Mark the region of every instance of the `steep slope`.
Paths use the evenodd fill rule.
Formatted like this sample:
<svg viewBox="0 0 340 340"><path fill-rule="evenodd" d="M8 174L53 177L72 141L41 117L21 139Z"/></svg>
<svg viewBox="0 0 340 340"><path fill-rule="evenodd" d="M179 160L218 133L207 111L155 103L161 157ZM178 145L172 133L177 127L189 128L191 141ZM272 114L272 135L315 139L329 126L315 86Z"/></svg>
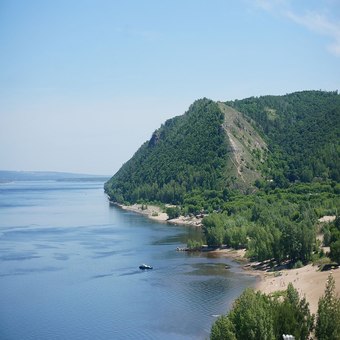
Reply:
<svg viewBox="0 0 340 340"><path fill-rule="evenodd" d="M166 121L120 170L105 184L105 190L113 201L129 203L141 201L154 201L184 205L198 208L204 206L204 202L209 202L208 206L218 210L222 203L230 198L230 190L237 190L243 193L253 193L256 187L285 187L297 181L307 182L325 180L340 181L340 97L337 92L306 91L280 96L270 96L225 102L214 102L205 98L194 102L185 114Z"/></svg>
<svg viewBox="0 0 340 340"><path fill-rule="evenodd" d="M263 170L267 177L272 178L277 186L285 186L290 182L300 181L309 182L316 179L340 181L340 95L336 92L312 91L305 91L279 96L265 96L257 98L249 98L226 103L252 119L256 124L257 129L262 133L269 147L269 156Z"/></svg>
<svg viewBox="0 0 340 340"><path fill-rule="evenodd" d="M222 126L223 116L217 104L207 99L202 99L193 103L185 114L169 120L157 130L153 134L150 140L143 144L131 159L106 183L105 188L111 199L118 202L135 202L139 200L156 201L172 203L178 203L182 202L185 194L194 190L219 190L223 188L224 182L225 155L228 151L228 146Z"/></svg>
<svg viewBox="0 0 340 340"><path fill-rule="evenodd" d="M134 203L140 200L165 202L179 204L192 193L199 194L208 191L210 196L214 196L213 192L221 192L228 187L247 190L259 175L257 163L252 152L257 149L261 156L266 147L264 142L239 112L221 103L216 103L207 99L201 99L192 104L188 111L183 115L169 120L157 130L153 134L149 142L144 143L131 159L106 183L105 190L113 201Z"/></svg>
<svg viewBox="0 0 340 340"><path fill-rule="evenodd" d="M230 147L230 151L228 154L230 161L227 166L226 175L229 180L230 187L238 189L242 189L242 191L249 191L256 180L261 178L261 171L262 165L265 161L267 153L267 146L265 142L259 134L250 123L252 121L231 107L219 102L218 105L224 115L224 120L223 127L227 135Z"/></svg>

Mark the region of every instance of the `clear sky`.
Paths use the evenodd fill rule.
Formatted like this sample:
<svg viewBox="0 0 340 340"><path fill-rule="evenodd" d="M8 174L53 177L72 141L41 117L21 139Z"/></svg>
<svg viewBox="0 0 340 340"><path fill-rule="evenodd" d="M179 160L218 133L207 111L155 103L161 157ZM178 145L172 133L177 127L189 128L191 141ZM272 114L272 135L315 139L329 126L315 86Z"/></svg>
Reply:
<svg viewBox="0 0 340 340"><path fill-rule="evenodd" d="M206 97L216 100L228 100L270 94L283 94L307 89L338 90L340 83L340 0L121 0L0 0L0 170L50 170L112 175L117 171L166 119L184 113L195 99Z"/></svg>

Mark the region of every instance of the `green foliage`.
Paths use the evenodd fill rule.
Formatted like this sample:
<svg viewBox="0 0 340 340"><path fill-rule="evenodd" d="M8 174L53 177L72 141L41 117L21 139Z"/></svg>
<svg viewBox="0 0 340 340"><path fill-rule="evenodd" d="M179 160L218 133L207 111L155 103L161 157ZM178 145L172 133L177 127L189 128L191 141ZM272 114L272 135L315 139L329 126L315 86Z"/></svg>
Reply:
<svg viewBox="0 0 340 340"><path fill-rule="evenodd" d="M329 275L326 287L324 296L319 299L317 315L317 319L315 333L318 340L340 340L340 299L335 293L335 281L332 275Z"/></svg>
<svg viewBox="0 0 340 340"><path fill-rule="evenodd" d="M314 254L312 258L313 265L317 265L318 266L321 268L325 265L331 263L331 259L328 257L324 256L320 256L320 254Z"/></svg>
<svg viewBox="0 0 340 340"><path fill-rule="evenodd" d="M201 241L189 239L187 242L187 248L190 250L195 250L193 251L200 250L201 250L203 245L203 242L200 240Z"/></svg>
<svg viewBox="0 0 340 340"><path fill-rule="evenodd" d="M229 217L227 214L213 213L208 216L204 217L203 222L203 229L206 239L208 246L219 246L223 244L235 249L244 248L246 247L248 242L247 233L247 220L241 217Z"/></svg>
<svg viewBox="0 0 340 340"><path fill-rule="evenodd" d="M233 324L227 316L220 316L213 325L211 330L210 339L213 340L237 340L237 338L235 334L235 328Z"/></svg>
<svg viewBox="0 0 340 340"><path fill-rule="evenodd" d="M327 247L328 246L330 245L331 239L331 233L329 228L326 224L326 226L324 226L322 230L323 234L323 245Z"/></svg>
<svg viewBox="0 0 340 340"><path fill-rule="evenodd" d="M208 213L209 217L203 220L205 237L208 245L215 246L225 245L235 248L247 248L247 256L255 260L273 259L280 263L288 260L305 264L319 251L315 238L317 217L336 214L340 201L340 96L337 92L305 91L282 96L267 96L226 103L241 112L244 119L262 134L270 150L253 148L250 155L258 160L262 178L254 178L255 186L247 195L240 195L234 184L236 177L229 173L235 171L235 164L230 167L231 146L222 125L227 123L236 124L233 117L240 118L233 109L204 98L195 102L184 115L166 121L120 170L105 184L105 190L113 201L124 203L148 203L152 201L175 204L181 207L168 209L170 219L182 215ZM331 246L331 258L339 262L340 217L325 232L325 242ZM236 139L241 143L256 145L256 139L249 131L245 138ZM237 133L242 134L241 124Z"/></svg>
<svg viewBox="0 0 340 340"><path fill-rule="evenodd" d="M249 116L256 123L256 127L260 130L267 141L269 148L268 160L264 166L263 171L274 179L273 185L283 188L287 185L287 181L292 182L296 181L309 182L316 178L329 179L340 182L340 95L336 92L310 91L303 91L281 96L265 96L257 98L253 97L226 103Z"/></svg>
<svg viewBox="0 0 340 340"><path fill-rule="evenodd" d="M235 302L232 309L228 315L222 316L213 324L211 331L211 339L236 339L240 340L247 339L282 339L282 334L290 334L295 336L295 339L308 339L309 335L313 329L314 321L314 315L310 313L309 305L304 298L300 299L299 294L292 284L289 284L285 293L283 294L284 298L282 300L282 294L272 297L266 295L247 288Z"/></svg>
<svg viewBox="0 0 340 340"><path fill-rule="evenodd" d="M176 117L167 121L155 132L149 142L144 143L131 159L105 184L105 190L112 200L119 202L135 202L139 200L154 201L176 204L182 203L186 194L196 190L201 193L207 190L222 191L225 186L224 173L226 164L225 160L228 150L227 140L222 127L224 117L217 104L209 99L202 99L195 102L183 116Z"/></svg>
<svg viewBox="0 0 340 340"><path fill-rule="evenodd" d="M316 210L321 210L324 205L335 207L339 202L339 198L334 197L332 193L328 194L306 195L305 188L302 194L296 193L297 189L293 186L289 189L276 189L266 194L259 194L252 196L244 196L230 197L230 201L224 204L224 213L213 213L203 219L203 227L208 245L221 245L221 243L234 248L246 248L248 258L261 261L274 258L278 263L289 260L294 263L298 261L304 264L312 259L314 249L318 250L316 243L316 229L317 217ZM314 191L313 186L309 184L310 192Z"/></svg>
<svg viewBox="0 0 340 340"><path fill-rule="evenodd" d="M274 339L273 319L270 307L271 303L268 297L251 289L246 289L240 297L235 302L232 310L228 315L228 317L234 326L237 339L264 339L262 340L270 339Z"/></svg>
<svg viewBox="0 0 340 340"><path fill-rule="evenodd" d="M203 229L206 239L208 245L211 246L221 246L223 243L225 232L224 226L223 223L223 216L219 214L212 214L208 216L203 218Z"/></svg>
<svg viewBox="0 0 340 340"><path fill-rule="evenodd" d="M298 261L294 263L293 268L294 269L302 268L303 266L303 264L301 260L298 260Z"/></svg>
<svg viewBox="0 0 340 340"><path fill-rule="evenodd" d="M329 238L330 252L330 258L334 261L340 264L340 216L337 216L334 222L330 224L330 234Z"/></svg>
<svg viewBox="0 0 340 340"><path fill-rule="evenodd" d="M105 190L114 201L132 203L142 200L185 205L192 212L200 211L205 204L207 209L218 210L229 198L225 192L226 188L235 187L232 183L236 180L230 173L230 146L225 132L222 127L225 113L217 103L205 98L193 103L185 114L166 121L152 136L148 142L144 143L131 159L105 184ZM262 158L260 149L251 150L254 159L264 158L259 164L262 175L271 181L254 178L255 186L265 191L275 188L286 188L297 181L307 183L322 180L332 180L336 182L335 191L340 192L340 106L340 96L337 92L305 91L282 96L267 96L234 101L226 103L243 113L243 118L247 120L262 134L268 145L269 149ZM195 197L196 204L187 202Z"/></svg>
<svg viewBox="0 0 340 340"><path fill-rule="evenodd" d="M279 302L278 300L274 301L272 306L272 310L274 317L274 328L276 339L281 339L283 334L288 334L293 335L297 339L308 339L309 334L313 330L314 320L314 315L310 313L309 306L305 298L300 299L297 291L290 282L289 282L283 302Z"/></svg>
<svg viewBox="0 0 340 340"><path fill-rule="evenodd" d="M330 257L331 259L339 264L340 264L340 239L335 242L331 243L330 248Z"/></svg>
<svg viewBox="0 0 340 340"><path fill-rule="evenodd" d="M249 257L255 259L259 261L264 261L264 260L273 258L273 240L272 235L269 228L259 226L251 229L251 231L249 235L250 237L249 245L247 255Z"/></svg>
<svg viewBox="0 0 340 340"><path fill-rule="evenodd" d="M179 217L181 212L179 208L177 207L168 207L166 208L166 212L167 214L169 219L173 219Z"/></svg>

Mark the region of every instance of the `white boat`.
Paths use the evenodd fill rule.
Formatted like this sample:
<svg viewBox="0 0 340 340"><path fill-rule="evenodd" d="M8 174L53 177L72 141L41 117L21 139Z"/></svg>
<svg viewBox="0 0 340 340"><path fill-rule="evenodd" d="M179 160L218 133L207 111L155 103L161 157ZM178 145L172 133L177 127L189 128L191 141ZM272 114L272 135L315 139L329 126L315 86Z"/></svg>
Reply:
<svg viewBox="0 0 340 340"><path fill-rule="evenodd" d="M145 270L148 269L153 269L153 267L149 265L143 264L139 266L139 269Z"/></svg>

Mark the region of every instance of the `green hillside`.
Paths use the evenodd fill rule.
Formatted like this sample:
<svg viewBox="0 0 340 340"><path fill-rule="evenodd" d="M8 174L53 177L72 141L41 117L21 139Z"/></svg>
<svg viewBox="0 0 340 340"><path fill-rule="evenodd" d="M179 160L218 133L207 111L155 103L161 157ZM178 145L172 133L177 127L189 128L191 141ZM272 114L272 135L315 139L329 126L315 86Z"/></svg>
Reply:
<svg viewBox="0 0 340 340"><path fill-rule="evenodd" d="M288 182L293 182L297 181L308 182L315 180L325 180L329 179L340 182L340 95L336 92L310 91L304 91L280 96L265 96L257 98L249 98L226 103L240 111L256 122L256 126L267 142L269 150L269 157L263 169L264 174L273 178L277 186L287 186Z"/></svg>
<svg viewBox="0 0 340 340"><path fill-rule="evenodd" d="M106 183L105 188L112 200L119 202L135 202L141 200L166 202L171 203L182 203L186 193L195 190L222 190L225 186L225 161L229 146L222 127L223 115L216 103L206 98L193 103L184 115L169 120L157 130L153 134L150 140L143 144L131 159Z"/></svg>
<svg viewBox="0 0 340 340"><path fill-rule="evenodd" d="M255 192L255 187L264 189L285 188L294 183L304 182L329 181L340 182L340 96L337 92L305 91L281 96L267 96L221 103L204 98L193 103L185 114L169 120L154 132L150 140L144 143L131 159L105 184L105 190L114 202L128 203L153 201L204 207L208 205L218 210L235 192L248 193Z"/></svg>

